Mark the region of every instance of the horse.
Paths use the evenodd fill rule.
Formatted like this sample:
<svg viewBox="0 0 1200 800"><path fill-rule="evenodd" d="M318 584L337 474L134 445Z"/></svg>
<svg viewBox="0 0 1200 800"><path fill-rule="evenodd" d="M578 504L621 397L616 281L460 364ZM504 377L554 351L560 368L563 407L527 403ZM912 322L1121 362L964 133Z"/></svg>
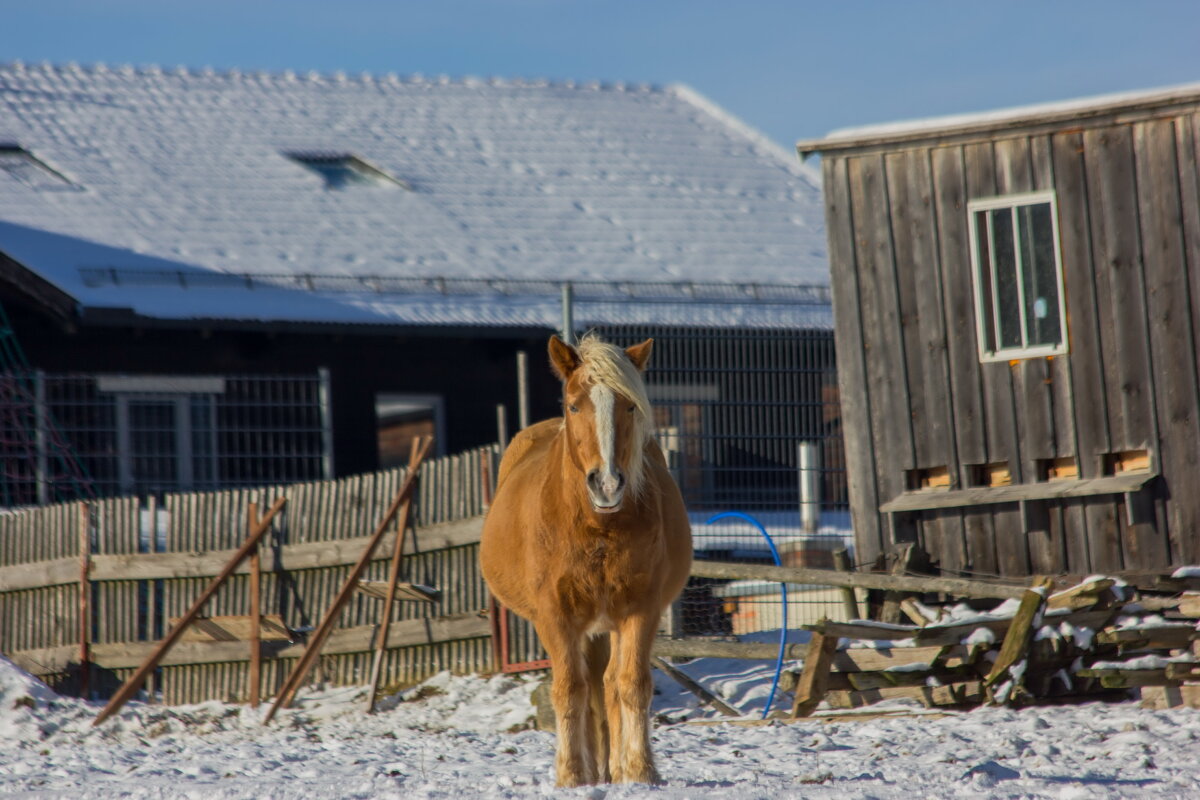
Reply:
<svg viewBox="0 0 1200 800"><path fill-rule="evenodd" d="M491 592L503 605L532 622L551 662L551 697L557 718L556 781L562 787L611 782L659 783L649 738L649 707L653 691L649 654L663 613L687 582L692 558L691 532L684 503L653 434L653 417L642 374L650 357L653 339L622 349L589 333L575 348L553 335L547 344L552 368L563 383L563 416L536 423L516 434L502 456L493 500L484 522L480 553L481 570Z"/></svg>

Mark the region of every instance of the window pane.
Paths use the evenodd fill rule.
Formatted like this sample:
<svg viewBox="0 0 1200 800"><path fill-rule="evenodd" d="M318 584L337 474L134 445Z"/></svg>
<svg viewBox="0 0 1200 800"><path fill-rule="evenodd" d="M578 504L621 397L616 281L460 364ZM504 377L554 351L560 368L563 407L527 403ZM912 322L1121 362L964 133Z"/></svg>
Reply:
<svg viewBox="0 0 1200 800"><path fill-rule="evenodd" d="M992 212L992 227L996 299L998 308L998 332L1000 348L1018 348L1022 346L1022 340L1017 267L1013 241L1013 217L1010 209L1001 209Z"/></svg>
<svg viewBox="0 0 1200 800"><path fill-rule="evenodd" d="M1051 205L1047 202L1019 207L1018 214L1024 273L1023 280L1026 308L1027 339L1029 345L1055 345L1062 341L1059 313L1058 279L1056 271Z"/></svg>
<svg viewBox="0 0 1200 800"><path fill-rule="evenodd" d="M992 276L989 248L988 217L990 212L981 212L974 213L976 240L978 248L979 280L979 307L982 318L981 328L985 333L984 350L996 351L995 331L993 309Z"/></svg>

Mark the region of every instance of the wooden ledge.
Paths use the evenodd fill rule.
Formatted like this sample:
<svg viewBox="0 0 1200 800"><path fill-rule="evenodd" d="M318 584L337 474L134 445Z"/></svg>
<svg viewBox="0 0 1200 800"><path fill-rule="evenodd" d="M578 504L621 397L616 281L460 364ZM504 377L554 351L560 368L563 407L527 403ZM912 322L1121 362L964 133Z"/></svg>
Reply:
<svg viewBox="0 0 1200 800"><path fill-rule="evenodd" d="M1154 472L1137 472L1091 479L1051 481L991 487L976 487L949 491L929 490L905 492L880 505L880 512L906 512L935 509L967 507L971 506L1082 497L1111 494L1130 494L1138 492L1158 475Z"/></svg>

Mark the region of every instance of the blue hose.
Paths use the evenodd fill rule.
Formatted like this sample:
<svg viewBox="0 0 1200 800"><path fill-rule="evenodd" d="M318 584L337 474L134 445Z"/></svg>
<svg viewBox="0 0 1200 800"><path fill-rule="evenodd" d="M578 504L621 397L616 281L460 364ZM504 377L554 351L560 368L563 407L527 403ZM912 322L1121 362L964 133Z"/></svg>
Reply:
<svg viewBox="0 0 1200 800"><path fill-rule="evenodd" d="M786 639L788 628L788 605L787 584L781 582L782 613L780 639L776 668L770 692L761 719L766 719L771 711L782 670L782 666L786 652ZM756 527L765 539L774 561L777 566L782 566L782 562L776 547L771 537L760 522L748 514L738 511L727 511L711 516L705 524L712 524L720 519L731 518L737 518L748 522Z"/></svg>

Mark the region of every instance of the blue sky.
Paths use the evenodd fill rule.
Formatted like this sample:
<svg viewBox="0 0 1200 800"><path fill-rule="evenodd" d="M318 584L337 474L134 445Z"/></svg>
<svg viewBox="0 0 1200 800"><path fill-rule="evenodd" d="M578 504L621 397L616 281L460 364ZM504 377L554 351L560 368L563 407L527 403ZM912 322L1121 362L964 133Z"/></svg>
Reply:
<svg viewBox="0 0 1200 800"><path fill-rule="evenodd" d="M389 72L688 84L783 145L848 126L971 111L1200 81L1200 3L1195 0L1008 0L990 3L943 0L789 2L774 0L434 0L423 2L371 0L208 0L186 3L173 0L5 0L0 5L0 60L236 67L244 69Z"/></svg>

